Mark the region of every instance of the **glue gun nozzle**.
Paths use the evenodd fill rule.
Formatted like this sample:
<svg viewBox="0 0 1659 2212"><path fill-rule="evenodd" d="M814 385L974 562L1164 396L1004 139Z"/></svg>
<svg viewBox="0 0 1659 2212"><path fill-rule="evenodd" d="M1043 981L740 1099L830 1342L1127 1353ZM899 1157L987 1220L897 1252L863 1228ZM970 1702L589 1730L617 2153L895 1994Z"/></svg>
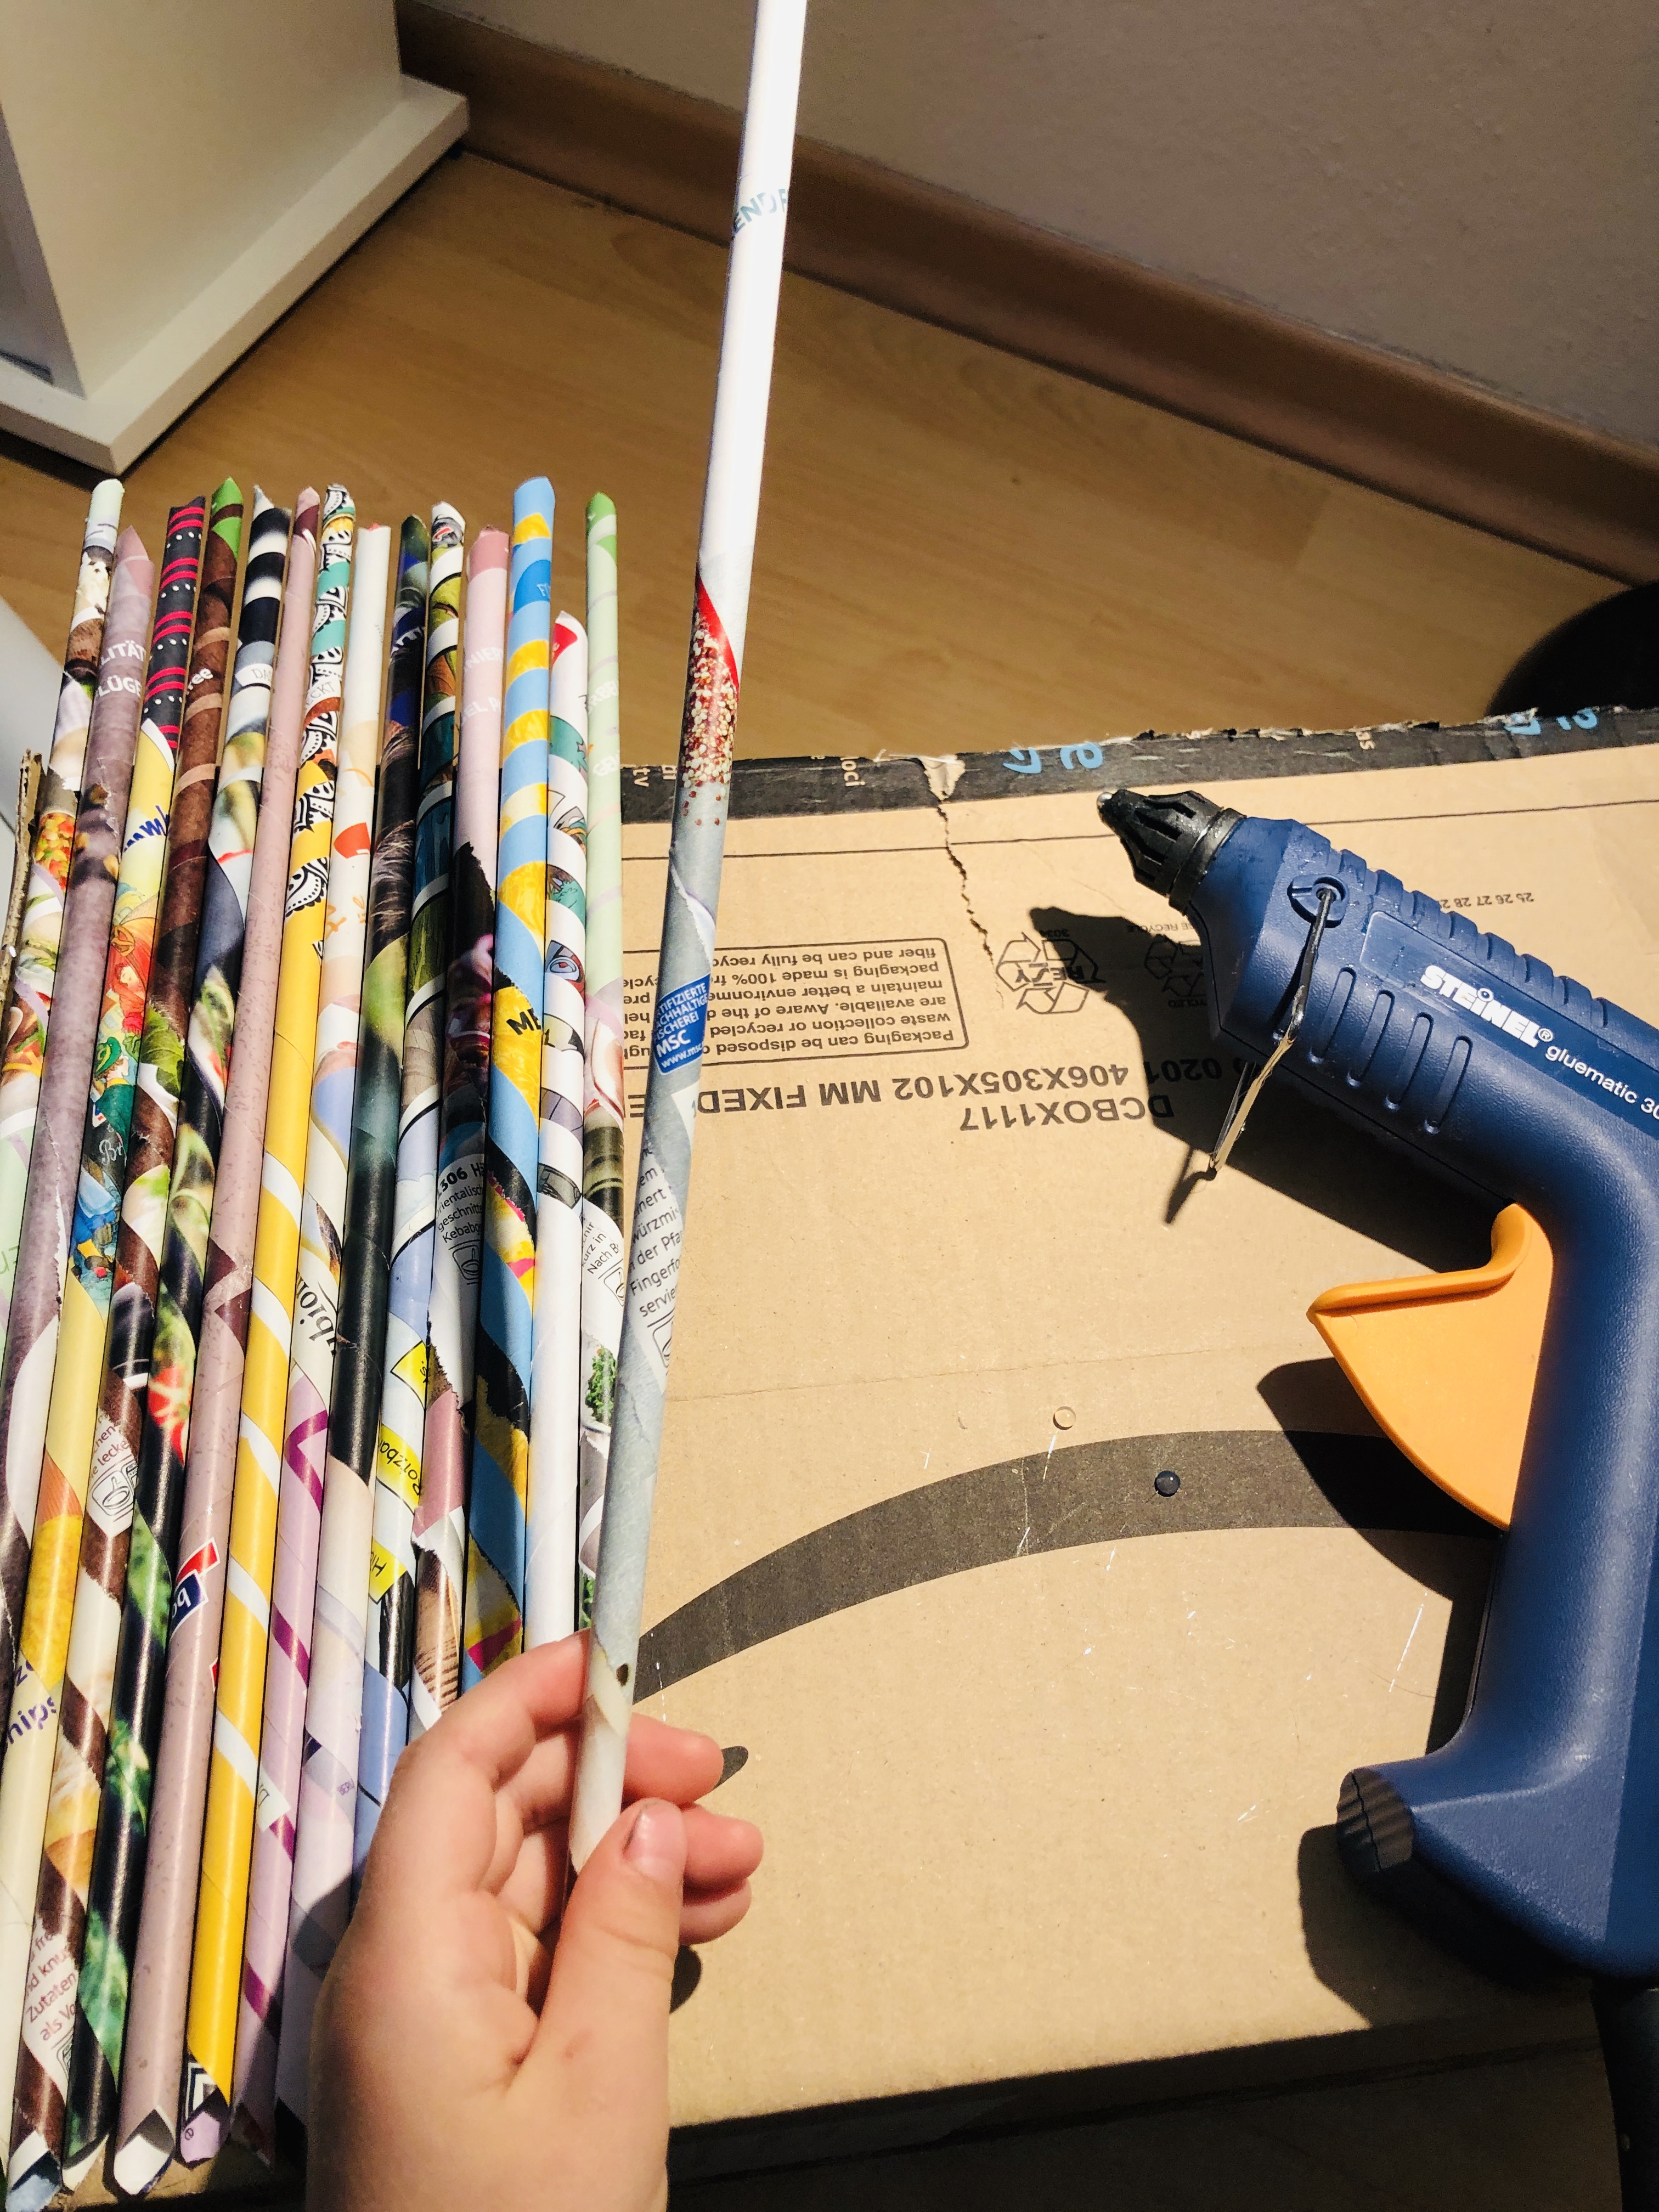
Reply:
<svg viewBox="0 0 1659 2212"><path fill-rule="evenodd" d="M1195 792L1159 795L1143 794L1126 787L1100 797L1097 805L1103 823L1118 836L1130 858L1137 880L1166 897L1178 912L1186 912L1192 896L1218 848L1243 817L1233 810L1218 805Z"/></svg>

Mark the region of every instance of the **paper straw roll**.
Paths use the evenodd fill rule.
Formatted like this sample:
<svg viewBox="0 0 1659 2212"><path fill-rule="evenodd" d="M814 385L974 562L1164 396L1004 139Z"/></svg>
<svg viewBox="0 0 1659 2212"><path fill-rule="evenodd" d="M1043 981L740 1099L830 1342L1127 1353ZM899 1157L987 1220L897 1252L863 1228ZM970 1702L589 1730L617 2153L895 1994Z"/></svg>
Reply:
<svg viewBox="0 0 1659 2212"><path fill-rule="evenodd" d="M554 625L551 678L543 1061L538 1182L537 1259L525 1632L527 1646L557 1640L574 1630L577 1597L577 1504L581 1384L580 1372L586 913L587 639L575 617L562 612Z"/></svg>
<svg viewBox="0 0 1659 2212"><path fill-rule="evenodd" d="M32 848L45 770L40 753L25 750L20 762L17 792L13 805L15 820L19 826L15 833L10 879L4 910L3 937L0 939L0 1008L10 1009L16 958L23 927L32 862Z"/></svg>
<svg viewBox="0 0 1659 2212"><path fill-rule="evenodd" d="M506 606L509 547L505 532L483 532L469 553L459 748L451 871L451 953L447 972L432 1282L428 1310L421 1495L410 1532L416 1553L416 1626L409 1723L411 1739L433 1723L459 1692L465 1566L465 1517L469 1488L474 1345L481 1254L490 1048Z"/></svg>
<svg viewBox="0 0 1659 2212"><path fill-rule="evenodd" d="M104 1312L107 1311L108 1244L93 1231L88 1194L119 1188L131 1091L120 1056L96 1051L111 925L124 880L112 880L122 846L138 733L141 667L155 570L133 532L122 538L111 594L65 904L68 936L41 1092L52 1152L78 1110L86 1127L75 1182L59 1184L56 1203L67 1205L78 1184L78 1202L62 1242L67 1279L29 1272L67 1299L67 1335L54 1305L33 1339L34 1358L14 1376L14 1393L44 1395L39 1525L24 1612L8 1757L0 1775L0 2027L9 2087L19 2098L9 2142L26 2141L32 2130L36 2082L32 2051L38 2015L25 2003L38 1886L47 1878L41 1851L51 1850L49 1810L91 1455L91 1415L101 1373ZM58 2039L72 2016L74 1976L59 1969ZM32 1325L25 1298L18 1301L18 1330Z"/></svg>
<svg viewBox="0 0 1659 2212"><path fill-rule="evenodd" d="M616 510L609 497L596 494L588 507L587 562L588 694L586 1004L577 1626L589 1625L602 1516L621 1329L625 1261L623 1241L623 1134L625 1115L623 963L619 679Z"/></svg>
<svg viewBox="0 0 1659 2212"><path fill-rule="evenodd" d="M141 1893L155 1726L149 1717L149 1685L164 1647L168 1560L163 1504L147 1430L149 1378L178 1119L179 1084L200 922L242 531L240 489L228 479L214 494L202 558L202 583L185 688L167 849L137 1075L134 1115L118 1249L118 1278L100 1414L100 1439L116 1433L133 1468L134 1504L107 1756L88 1898L87 1929L70 2059L64 2168L73 2186L114 2124L131 1959Z"/></svg>
<svg viewBox="0 0 1659 2212"><path fill-rule="evenodd" d="M9 1309L45 1045L52 1004L65 896L95 691L100 684L102 641L113 573L123 487L108 478L94 489L87 517L55 722L35 806L32 845L28 823L16 823L17 847L29 848L24 912L0 1036L0 1341ZM137 683L139 666L121 672Z"/></svg>
<svg viewBox="0 0 1659 2212"><path fill-rule="evenodd" d="M268 2157L273 2146L286 1954L317 1571L360 1021L391 544L387 529L374 525L359 531L336 784L293 1308L293 1335L280 1461L281 1486L257 1795L262 1814L253 1838L234 2092L250 2140Z"/></svg>
<svg viewBox="0 0 1659 2212"><path fill-rule="evenodd" d="M291 1337L300 1206L320 969L320 946L332 822L356 516L345 488L330 486L322 507L314 599L301 599L302 556L295 544L273 704L272 754L289 716L300 719L299 753L282 900L276 1002L235 1463L228 1573L186 2034L188 2057L179 2148L188 2161L213 2155L232 2118L239 2009L277 1516L278 1471ZM252 963L255 926L251 910L246 959ZM235 1069L227 1109L234 1129Z"/></svg>
<svg viewBox="0 0 1659 2212"><path fill-rule="evenodd" d="M695 1102L702 1057L772 366L805 21L805 0L758 0L700 544L637 1189L571 1832L572 1862L580 1869L620 1811L696 1120Z"/></svg>
<svg viewBox="0 0 1659 2212"><path fill-rule="evenodd" d="M412 515L402 526L362 984L362 1014L351 1115L325 1482L276 2083L279 2103L305 2120L311 2019L320 1983L344 1929L349 1903L374 1490L395 1186L408 940L412 892L429 536L425 524Z"/></svg>
<svg viewBox="0 0 1659 2212"><path fill-rule="evenodd" d="M15 1641L32 1535L63 1272L70 1217L60 1194L72 1185L77 1163L75 1139L85 1109L86 1081L82 1073L70 1117L48 1120L44 1141L33 1150L23 1212L22 1276L14 1282L3 1364L0 1366L0 1691L9 1702L15 1661ZM150 732L171 759L177 738L200 562L204 502L195 500L171 514L161 586L151 626L139 750L143 755ZM104 948L83 945L91 994ZM107 677L112 687L130 686L137 672L131 663ZM27 1360L31 1371L20 1398L17 1389ZM80 1070L83 1054L79 1044L71 1057Z"/></svg>
<svg viewBox="0 0 1659 2212"><path fill-rule="evenodd" d="M228 1351L238 1385L263 1121L262 1065L268 1072L280 903L297 753L299 693L276 758L268 763L267 745L290 520L257 489L225 738L212 817L149 1391L146 1447L154 1437L178 1504L164 1496L158 1513L178 1565L170 1583L164 1683L152 1674L152 1697L163 1696L120 2092L114 2172L118 2187L140 2193L159 2178L172 2156L179 2105L180 2064L223 1589L237 1392L220 1379ZM264 851L265 933L274 949L246 991L245 939L257 848ZM234 1156L225 1151L232 1081L242 1095L243 1142ZM306 598L295 626L302 652L313 568L305 534L300 538ZM273 836L261 828L266 795L277 815ZM314 544L315 499L301 527Z"/></svg>
<svg viewBox="0 0 1659 2212"><path fill-rule="evenodd" d="M407 1740L410 1686L416 1633L415 1517L421 1505L427 1382L426 1336L431 1296L449 925L449 878L455 776L464 524L455 509L440 505L433 516L413 900L410 935L392 1255L382 1370L359 1753L353 1889L360 1877L394 1765Z"/></svg>
<svg viewBox="0 0 1659 2212"><path fill-rule="evenodd" d="M535 1213L539 1134L545 901L551 548L554 506L551 483L541 477L520 486L515 495L505 685L483 1260L475 1358L475 1408L463 1662L463 1686L469 1685L521 1648L536 1264Z"/></svg>

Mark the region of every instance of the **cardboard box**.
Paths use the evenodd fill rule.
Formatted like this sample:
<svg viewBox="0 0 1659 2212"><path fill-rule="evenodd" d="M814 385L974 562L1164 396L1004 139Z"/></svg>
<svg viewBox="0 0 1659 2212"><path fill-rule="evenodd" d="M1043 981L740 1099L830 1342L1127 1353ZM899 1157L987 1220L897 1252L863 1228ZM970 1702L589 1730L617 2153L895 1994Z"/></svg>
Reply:
<svg viewBox="0 0 1659 2212"><path fill-rule="evenodd" d="M1131 877L1093 802L1111 784L1213 788L1240 810L1296 814L1659 1023L1659 884L1650 859L1659 784L1659 714L1368 732L1204 733L933 759L741 762L738 769L640 1689L653 1708L732 1746L720 1804L759 1820L769 1846L750 1919L729 1939L682 1960L673 2030L674 2170L685 2178L993 2133L1078 2112L1160 2109L1269 2086L1370 2081L1492 2052L1556 2054L1514 2081L1559 2081L1595 2038L1581 1992L1517 1995L1462 1968L1351 1887L1334 1853L1335 1790L1355 1762L1413 1752L1455 1727L1466 1691L1493 1542L1381 1440L1303 1315L1330 1284L1484 1259L1486 1219L1319 1111L1270 1086L1224 1177L1170 1200L1218 1129L1235 1073L1210 1048L1191 933ZM653 767L625 781L632 1104L639 1110L673 773ZM154 2194L288 2203L302 2183L232 2144L211 2168L170 2168ZM100 2170L76 2201L112 2202Z"/></svg>
<svg viewBox="0 0 1659 2212"><path fill-rule="evenodd" d="M1210 1042L1191 931L1133 879L1094 801L1114 783L1212 789L1241 811L1297 816L1654 1022L1659 1020L1659 883L1651 866L1659 716L1340 734L1246 733L920 761L744 763L735 795L640 1683L641 1701L742 1751L718 1802L760 1822L769 1850L749 1921L686 1970L673 2034L677 2171L691 2174L1247 2081L1347 2074L1495 2049L1581 2045L1592 2031L1580 1991L1517 1994L1458 1965L1348 1885L1334 1850L1336 1791L1348 1768L1443 1741L1460 1720L1494 1544L1381 1439L1304 1316L1333 1284L1484 1261L1490 1218L1322 1110L1271 1085L1229 1170L1212 1185L1188 1176L1215 1138L1237 1073ZM672 777L637 770L624 848L637 1114Z"/></svg>

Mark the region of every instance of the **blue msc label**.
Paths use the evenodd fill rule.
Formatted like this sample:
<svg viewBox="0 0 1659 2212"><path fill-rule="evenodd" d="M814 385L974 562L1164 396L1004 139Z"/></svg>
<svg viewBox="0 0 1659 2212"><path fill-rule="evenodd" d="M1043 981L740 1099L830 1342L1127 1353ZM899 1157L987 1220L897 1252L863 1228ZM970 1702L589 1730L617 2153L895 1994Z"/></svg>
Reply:
<svg viewBox="0 0 1659 2212"><path fill-rule="evenodd" d="M205 1579L208 1573L219 1564L221 1555L217 1546L210 1540L182 1563L173 1589L171 1607L170 1636L203 1603L205 1595Z"/></svg>
<svg viewBox="0 0 1659 2212"><path fill-rule="evenodd" d="M681 986L659 1000L656 1008L653 1048L655 1062L660 1073L668 1073L700 1057L703 1049L709 986L706 976Z"/></svg>
<svg viewBox="0 0 1659 2212"><path fill-rule="evenodd" d="M1453 1005L1518 1056L1533 1061L1568 1087L1589 1096L1620 1117L1659 1139L1659 1072L1622 1051L1604 1036L1594 1036L1552 1006L1546 1006L1508 984L1497 988L1444 947L1433 945L1388 915L1373 915L1365 932L1366 958L1390 975L1429 997Z"/></svg>

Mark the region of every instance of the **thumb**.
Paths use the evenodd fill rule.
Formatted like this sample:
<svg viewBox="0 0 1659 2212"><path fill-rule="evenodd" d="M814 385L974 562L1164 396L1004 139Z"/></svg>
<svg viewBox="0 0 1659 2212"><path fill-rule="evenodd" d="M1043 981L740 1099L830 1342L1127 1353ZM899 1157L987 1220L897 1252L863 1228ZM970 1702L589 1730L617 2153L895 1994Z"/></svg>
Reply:
<svg viewBox="0 0 1659 2212"><path fill-rule="evenodd" d="M618 2202L650 2202L665 2157L668 2126L667 2030L673 1972L678 1952L686 1849L685 1823L678 1806L653 1798L626 1810L589 1856L567 1901L536 2038L519 2079L532 2096L553 2096L585 2144L606 2146L605 2166L625 2161L631 2173L610 2172L611 2186L631 2179L642 2195L625 2194Z"/></svg>

